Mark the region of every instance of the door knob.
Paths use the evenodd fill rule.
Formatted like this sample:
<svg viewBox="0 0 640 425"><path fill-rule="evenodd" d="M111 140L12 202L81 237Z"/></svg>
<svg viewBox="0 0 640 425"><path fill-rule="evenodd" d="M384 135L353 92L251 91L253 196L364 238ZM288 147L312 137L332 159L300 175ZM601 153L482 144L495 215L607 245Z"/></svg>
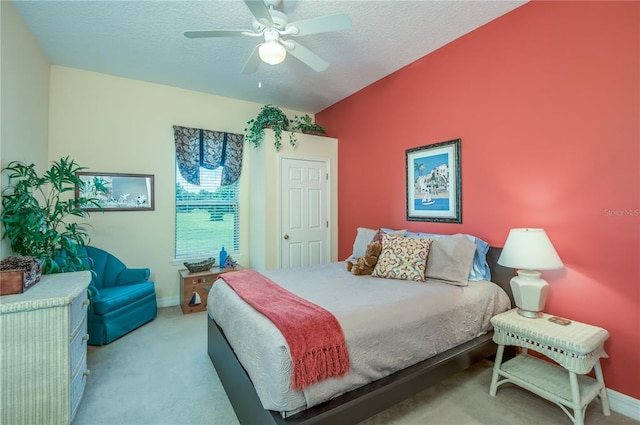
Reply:
<svg viewBox="0 0 640 425"><path fill-rule="evenodd" d="M289 238L289 235L288 234L284 234L283 238L286 240L290 239Z"/></svg>

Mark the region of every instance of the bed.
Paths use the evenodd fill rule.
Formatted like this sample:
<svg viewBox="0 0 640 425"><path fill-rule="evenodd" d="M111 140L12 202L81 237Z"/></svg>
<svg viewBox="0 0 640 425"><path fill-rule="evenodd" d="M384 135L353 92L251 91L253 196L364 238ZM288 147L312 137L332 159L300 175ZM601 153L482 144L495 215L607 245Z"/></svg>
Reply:
<svg viewBox="0 0 640 425"><path fill-rule="evenodd" d="M366 365L378 362L374 357L352 361L353 371L342 378L333 378L311 386L309 390L285 392L288 382L272 370L287 369L268 345L259 345L270 339L258 335L271 334L273 330L248 329L244 327L250 320L237 320L238 314L230 289L220 280L212 289L208 306L208 353L241 424L343 424L360 422L454 373L464 369L476 362L495 354L496 346L492 341L492 331L488 329L471 329L472 336L443 342L445 349L416 363L411 354L403 361L410 366L402 364L389 370L379 370L366 378ZM500 305L497 309L508 309L513 302L509 281L515 271L497 265L500 248L490 248L486 257L492 276L492 281L502 288ZM332 312L341 320L348 341L353 339L354 323L343 323L344 313L339 306L330 303ZM402 292L412 291L411 296L420 297L420 285L405 286ZM334 274L346 272L341 264L326 265ZM282 286L287 288L282 270L271 274L276 282L283 278ZM369 277L357 277L363 282L367 279L377 280L381 286L389 279L377 279ZM500 311L493 309L480 321L485 322ZM380 311L380 322L392 322ZM375 292L370 299L363 299L362 304L369 304L375 297ZM479 288L491 284L484 282L473 286ZM241 334L249 335L242 341L237 340ZM260 354L247 357L247 352ZM323 296L315 294L320 300L322 306ZM419 351L424 347L418 346L413 349ZM450 285L443 285L443 291ZM366 327L372 327L371 321Z"/></svg>

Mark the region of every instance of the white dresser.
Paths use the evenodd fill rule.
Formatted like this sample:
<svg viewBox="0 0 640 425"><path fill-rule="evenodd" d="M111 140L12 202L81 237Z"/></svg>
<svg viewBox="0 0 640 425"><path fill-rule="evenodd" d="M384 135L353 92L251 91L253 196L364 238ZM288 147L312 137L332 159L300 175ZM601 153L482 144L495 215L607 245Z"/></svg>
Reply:
<svg viewBox="0 0 640 425"><path fill-rule="evenodd" d="M88 373L86 360L87 352L87 288L92 277L89 271L41 276L41 281L24 293L0 297L0 424L69 424L77 411L85 386Z"/></svg>

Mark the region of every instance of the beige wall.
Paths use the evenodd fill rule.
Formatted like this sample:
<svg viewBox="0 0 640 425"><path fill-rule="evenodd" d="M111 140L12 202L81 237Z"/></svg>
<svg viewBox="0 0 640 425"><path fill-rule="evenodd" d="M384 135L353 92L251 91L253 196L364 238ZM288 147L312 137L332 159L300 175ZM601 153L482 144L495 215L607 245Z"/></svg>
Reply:
<svg viewBox="0 0 640 425"><path fill-rule="evenodd" d="M47 167L48 117L49 107L49 62L19 14L13 3L8 1L0 1L1 30L0 63L1 94L0 121L0 168L4 168L10 162L16 160L35 164L39 172ZM0 259L11 255L10 247L6 239L0 243ZM0 189L4 189L7 184L6 173L3 172L0 178Z"/></svg>
<svg viewBox="0 0 640 425"><path fill-rule="evenodd" d="M46 169L49 162L67 155L91 171L155 174L155 211L92 213L86 223L90 230L92 244L114 253L130 266L151 268L161 306L177 304L179 300L179 282L177 270L182 266L174 261L174 193L175 175L172 125L190 126L242 134L247 121L258 113L261 105L244 101L58 66L50 66L44 54L12 3L3 0L0 4L1 25L1 107L0 160L2 167L12 160L34 163L39 171ZM250 264L250 256L267 258L267 252L263 248L251 249L248 200L249 186L246 166L241 181L241 252L237 259L242 263ZM7 242L2 240L0 259L11 255ZM337 226L333 232L332 258L336 258ZM248 165L252 147L245 145L245 160ZM315 156L323 156L321 147L310 150ZM290 117L302 112L285 110ZM6 177L2 174L1 188L6 187ZM332 163L337 171L337 157ZM337 194L337 178L333 186ZM333 219L337 221L334 204Z"/></svg>
<svg viewBox="0 0 640 425"><path fill-rule="evenodd" d="M261 105L192 91L62 67L51 67L49 160L68 155L92 171L155 174L155 212L119 212L93 213L87 222L91 227L92 244L115 254L131 267L150 267L156 284L160 305L178 304L179 282L177 270L181 268L180 264L174 264L174 232L175 218L174 188L175 183L173 125L178 125L238 133L243 133L246 122L257 114ZM242 263L249 264L249 209L243 207L248 201L248 167L244 166L241 181L241 227L240 231L242 251L238 259ZM250 145L245 145L245 160L249 155ZM284 110L290 116L301 112Z"/></svg>

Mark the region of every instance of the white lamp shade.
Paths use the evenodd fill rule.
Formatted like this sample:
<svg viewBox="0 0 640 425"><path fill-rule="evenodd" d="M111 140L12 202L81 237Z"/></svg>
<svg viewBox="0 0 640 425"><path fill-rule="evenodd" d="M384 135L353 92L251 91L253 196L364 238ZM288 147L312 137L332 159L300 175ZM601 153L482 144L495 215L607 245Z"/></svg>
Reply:
<svg viewBox="0 0 640 425"><path fill-rule="evenodd" d="M498 264L507 267L531 270L549 270L562 268L563 264L546 233L543 229L527 228L521 228L519 229L511 229L508 236L501 254L498 260Z"/></svg>
<svg viewBox="0 0 640 425"><path fill-rule="evenodd" d="M260 45L258 51L260 57L264 62L268 64L275 65L283 62L286 56L286 50L283 45L276 41L268 41Z"/></svg>

